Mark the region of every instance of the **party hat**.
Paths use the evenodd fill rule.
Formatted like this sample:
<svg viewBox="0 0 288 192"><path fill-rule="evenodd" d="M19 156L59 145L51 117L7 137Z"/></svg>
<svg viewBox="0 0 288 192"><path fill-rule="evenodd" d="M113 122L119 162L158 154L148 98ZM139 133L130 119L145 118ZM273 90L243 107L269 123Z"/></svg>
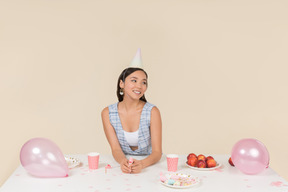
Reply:
<svg viewBox="0 0 288 192"><path fill-rule="evenodd" d="M129 67L136 68L143 68L141 54L141 50L142 49L138 48L137 52L129 66Z"/></svg>

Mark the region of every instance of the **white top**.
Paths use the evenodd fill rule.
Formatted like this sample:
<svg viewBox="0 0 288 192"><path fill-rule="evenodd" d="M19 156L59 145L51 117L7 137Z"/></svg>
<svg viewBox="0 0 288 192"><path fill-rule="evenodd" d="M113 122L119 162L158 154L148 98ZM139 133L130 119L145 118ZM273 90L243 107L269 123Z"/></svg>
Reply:
<svg viewBox="0 0 288 192"><path fill-rule="evenodd" d="M138 135L139 130L138 130L134 132L127 132L124 130L123 129L125 137L125 138L129 145L129 146L133 147L138 146L138 141L139 135L138 137L139 133Z"/></svg>

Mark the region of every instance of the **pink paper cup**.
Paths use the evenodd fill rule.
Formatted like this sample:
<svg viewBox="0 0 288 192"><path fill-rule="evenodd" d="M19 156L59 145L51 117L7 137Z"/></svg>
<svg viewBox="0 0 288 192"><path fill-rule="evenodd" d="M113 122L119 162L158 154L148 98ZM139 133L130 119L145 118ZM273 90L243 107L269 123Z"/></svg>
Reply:
<svg viewBox="0 0 288 192"><path fill-rule="evenodd" d="M98 169L99 159L100 154L96 152L92 152L88 154L88 165L90 170L93 170Z"/></svg>
<svg viewBox="0 0 288 192"><path fill-rule="evenodd" d="M167 167L169 172L176 172L177 170L178 162L178 158L179 158L177 154L169 154L166 156L167 160Z"/></svg>

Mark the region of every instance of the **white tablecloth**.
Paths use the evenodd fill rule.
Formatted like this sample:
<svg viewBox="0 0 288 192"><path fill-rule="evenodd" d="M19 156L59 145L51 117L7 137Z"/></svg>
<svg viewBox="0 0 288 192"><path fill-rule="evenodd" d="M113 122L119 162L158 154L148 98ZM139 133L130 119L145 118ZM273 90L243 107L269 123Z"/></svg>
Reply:
<svg viewBox="0 0 288 192"><path fill-rule="evenodd" d="M222 164L221 168L211 171L199 171L191 169L185 165L186 159L186 155L180 155L178 166L178 172L197 176L201 181L199 185L186 189L175 189L169 188L161 184L159 180L160 172L167 173L167 167L165 155L158 163L147 168L138 174L125 174L121 172L119 164L115 161L111 155L100 155L99 169L92 172L88 170L87 155L69 155L73 157L80 159L82 163L69 171L69 176L64 178L39 178L31 176L22 166L19 166L3 185L0 190L0 192L53 192L116 192L141 191L145 192L152 191L205 191L234 192L242 191L243 192L284 192L288 192L288 182L270 168L257 175L245 175L234 167L230 166L228 162L229 155L213 155L216 161ZM109 164L113 167L105 172L105 165Z"/></svg>

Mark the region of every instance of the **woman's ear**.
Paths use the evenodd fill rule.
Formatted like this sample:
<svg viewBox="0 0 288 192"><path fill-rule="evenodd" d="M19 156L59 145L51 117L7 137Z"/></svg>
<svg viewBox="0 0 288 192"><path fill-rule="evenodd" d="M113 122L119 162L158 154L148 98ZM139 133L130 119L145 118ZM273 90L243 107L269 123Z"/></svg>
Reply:
<svg viewBox="0 0 288 192"><path fill-rule="evenodd" d="M121 79L119 84L120 88L124 88L124 83Z"/></svg>

